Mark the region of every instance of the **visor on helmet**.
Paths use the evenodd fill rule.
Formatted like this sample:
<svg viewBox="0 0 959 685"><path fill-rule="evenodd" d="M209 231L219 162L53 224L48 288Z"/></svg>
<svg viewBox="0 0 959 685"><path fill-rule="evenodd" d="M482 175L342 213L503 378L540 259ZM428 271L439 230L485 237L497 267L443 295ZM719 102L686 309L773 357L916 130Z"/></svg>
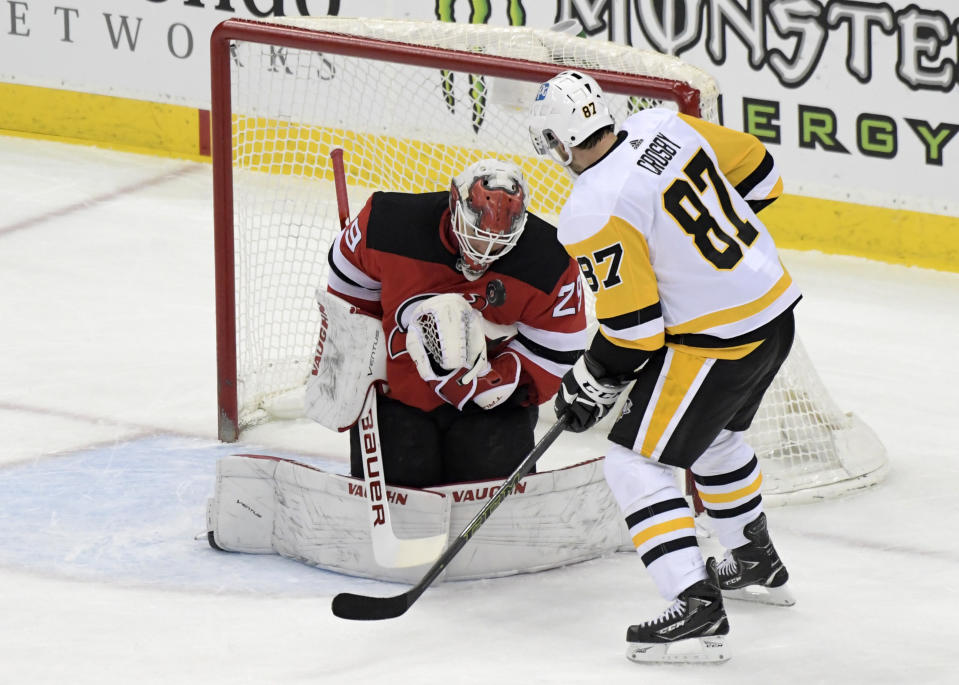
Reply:
<svg viewBox="0 0 959 685"><path fill-rule="evenodd" d="M552 130L547 128L539 130L534 126L530 126L529 131L531 140L537 154L541 156L550 156L557 162L563 166L567 166L571 163L572 157L569 146L561 140Z"/></svg>

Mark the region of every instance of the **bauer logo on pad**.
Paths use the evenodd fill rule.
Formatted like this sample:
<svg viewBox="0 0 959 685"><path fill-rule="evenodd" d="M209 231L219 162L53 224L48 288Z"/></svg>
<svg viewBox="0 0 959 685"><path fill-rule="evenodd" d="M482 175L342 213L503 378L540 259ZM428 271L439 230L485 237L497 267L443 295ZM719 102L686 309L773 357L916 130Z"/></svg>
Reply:
<svg viewBox="0 0 959 685"><path fill-rule="evenodd" d="M535 99L537 101L544 99L549 87L549 82L545 83L542 83Z"/></svg>

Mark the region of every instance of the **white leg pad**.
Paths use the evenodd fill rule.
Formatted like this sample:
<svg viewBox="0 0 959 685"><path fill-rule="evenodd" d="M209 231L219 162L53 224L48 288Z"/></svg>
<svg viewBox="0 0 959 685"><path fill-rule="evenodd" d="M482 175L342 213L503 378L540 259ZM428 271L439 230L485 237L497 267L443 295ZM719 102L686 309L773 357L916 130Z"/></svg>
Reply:
<svg viewBox="0 0 959 685"><path fill-rule="evenodd" d="M211 532L216 545L225 551L266 554L275 552L272 541L276 500L274 476L278 461L271 459L255 459L239 456L231 456L220 459L217 463L215 495L207 502L207 530Z"/></svg>
<svg viewBox="0 0 959 685"><path fill-rule="evenodd" d="M501 576L553 568L594 558L616 551L633 551L633 546L620 511L603 477L603 459L594 460L561 469L533 474L521 480L513 494L506 498L460 553L450 563L449 578L464 579ZM454 535L460 532L496 492L499 481L482 482L438 487L432 490L444 493L451 499L451 529Z"/></svg>
<svg viewBox="0 0 959 685"><path fill-rule="evenodd" d="M326 569L357 576L400 582L417 582L429 564L405 568L386 568L376 565L369 532L368 505L362 480L330 473L294 461L254 455L221 458L217 468L217 490L208 507L208 529L217 545L227 551L275 553ZM441 580L487 578L546 569L595 558L604 554L633 549L626 526L602 475L602 458L562 469L524 477L440 576ZM399 538L421 538L442 533L456 537L499 489L502 479L424 489L387 487L393 529Z"/></svg>

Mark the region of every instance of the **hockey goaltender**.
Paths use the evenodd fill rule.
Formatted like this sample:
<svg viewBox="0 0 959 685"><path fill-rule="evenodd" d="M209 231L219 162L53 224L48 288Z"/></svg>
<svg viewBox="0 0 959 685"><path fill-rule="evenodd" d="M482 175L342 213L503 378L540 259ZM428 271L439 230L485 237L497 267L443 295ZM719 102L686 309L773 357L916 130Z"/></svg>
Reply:
<svg viewBox="0 0 959 685"><path fill-rule="evenodd" d="M278 554L329 570L381 580L414 582L483 507L532 447L538 406L550 400L587 341L579 267L556 240L554 227L527 211L530 190L518 166L488 158L472 164L453 178L449 192L413 194L376 192L332 245L327 290L316 295L322 320L316 356L306 392L306 415L332 430L351 430L351 476L331 473L291 460L259 455L233 455L218 461L215 492L207 507L210 544L225 551ZM486 578L547 569L634 547L604 478L601 458L580 464L525 476L443 572L441 579Z"/></svg>

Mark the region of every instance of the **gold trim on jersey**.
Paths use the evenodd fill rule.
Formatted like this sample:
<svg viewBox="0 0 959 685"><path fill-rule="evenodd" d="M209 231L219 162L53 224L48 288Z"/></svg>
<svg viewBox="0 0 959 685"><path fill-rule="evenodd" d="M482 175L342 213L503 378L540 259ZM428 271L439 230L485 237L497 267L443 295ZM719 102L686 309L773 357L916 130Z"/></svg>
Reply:
<svg viewBox="0 0 959 685"><path fill-rule="evenodd" d="M633 340L628 340L612 336L605 331L601 325L599 331L610 343L622 348L642 350L643 351L654 351L660 349L663 345L666 337L663 333L645 338Z"/></svg>
<svg viewBox="0 0 959 685"><path fill-rule="evenodd" d="M641 428L637 439L643 438L639 451L642 455L658 459L657 448L670 429L674 418L683 406L692 398L699 385L697 381L705 365L712 362L706 358L680 353L674 349L667 353L661 384L654 393L651 399L651 414L644 432Z"/></svg>
<svg viewBox="0 0 959 685"><path fill-rule="evenodd" d="M760 140L753 135L727 128L693 117L680 113L678 117L704 137L715 153L722 172L734 187L755 171L764 160L767 150ZM779 188L781 194L782 189L780 181Z"/></svg>
<svg viewBox="0 0 959 685"><path fill-rule="evenodd" d="M771 192L767 195L765 199L774 199L778 198L783 194L784 190L784 185L781 177L777 179L777 180Z"/></svg>
<svg viewBox="0 0 959 685"><path fill-rule="evenodd" d="M596 296L596 315L598 319L611 318L632 312L657 303L659 298L657 281L650 261L648 244L642 233L623 218L611 215L607 222L597 231L585 239L565 245L567 251L580 265L587 283ZM622 247L622 255L618 262L613 258L611 250L618 245Z"/></svg>
<svg viewBox="0 0 959 685"><path fill-rule="evenodd" d="M791 277L783 265L783 275L775 285L760 298L744 304L707 314L675 326L667 327L666 333L674 335L702 332L714 327L741 321L761 312L778 299L792 284Z"/></svg>
<svg viewBox="0 0 959 685"><path fill-rule="evenodd" d="M692 517L686 516L661 523L651 526L632 536L632 541L636 549L654 537L685 529L695 529L695 523Z"/></svg>
<svg viewBox="0 0 959 685"><path fill-rule="evenodd" d="M697 347L673 343L666 343L667 346L681 352L695 356L709 358L729 360L741 359L750 353L763 343L764 339L736 346L711 348L707 347Z"/></svg>

